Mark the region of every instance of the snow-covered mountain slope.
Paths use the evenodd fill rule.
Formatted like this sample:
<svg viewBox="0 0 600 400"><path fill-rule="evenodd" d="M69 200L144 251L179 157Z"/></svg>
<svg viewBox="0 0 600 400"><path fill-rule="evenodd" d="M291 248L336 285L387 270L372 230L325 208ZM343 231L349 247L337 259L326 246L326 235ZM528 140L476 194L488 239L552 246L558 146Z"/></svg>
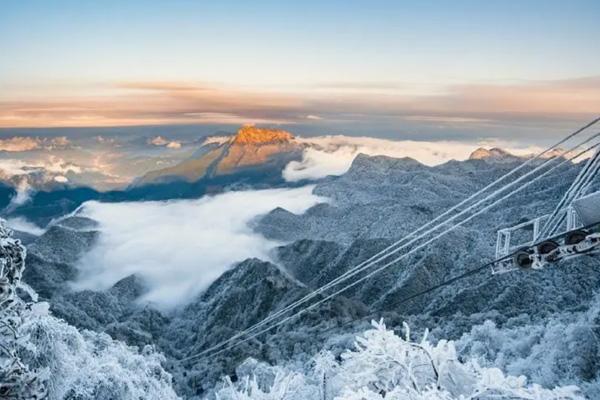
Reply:
<svg viewBox="0 0 600 400"><path fill-rule="evenodd" d="M398 304L404 298L492 258L497 229L549 211L576 175L580 165L570 165L548 180L542 181L432 245L348 291L338 300L216 358L171 365L178 392L187 397L206 395L222 373L232 374L236 366L248 355L274 364L293 359L306 359L323 348L338 351L348 347L354 332L364 329L370 318L384 316L389 326L396 326L406 319L417 332L432 328L431 340L450 339L460 340L459 350L478 358L489 366L501 364L548 388L558 385L578 384L591 399L597 390L598 365L587 360L600 357L600 348L592 338L599 333L593 325L600 279L600 265L596 259L583 259L530 273L519 272L492 277L487 271L406 303ZM432 218L513 167L515 163L476 159L430 167L409 159L359 156L345 175L325 179L316 186L315 193L331 198L331 203L314 206L301 216L277 208L254 223L255 229L270 238L285 242L271 255L276 264L250 259L234 265L184 309L166 315L139 301L145 289L143 281L133 275L105 291L72 292L68 287L49 284L43 287L56 314L79 326L108 333L131 344L156 344L171 362L222 340L284 306L308 291L332 279ZM29 281L35 288L49 273L69 279L59 263L74 266L69 260L39 251L37 255L46 267L37 267ZM531 343L549 346L554 337L552 326L558 321L571 330L565 345L572 351L551 355L532 348ZM46 244L32 244L33 249L63 245L60 235L46 235L37 240ZM543 355L547 372L538 374L524 365ZM494 343L494 335L513 339L512 345ZM521 346L515 337L526 332L526 342ZM85 243L86 229L80 229L82 239L72 243ZM496 346L486 353L481 346ZM580 331L581 324L590 326Z"/></svg>
<svg viewBox="0 0 600 400"><path fill-rule="evenodd" d="M306 238L331 240L342 243L350 243L357 238L397 238L422 225L495 179L512 169L517 163L499 163L483 160L451 161L431 168L410 158L398 159L382 156L359 155L354 161L349 171L339 177L331 177L319 182L313 193L332 199L329 203L316 206L300 217L288 213L281 209L275 209L261 220L256 229L268 237L283 240L297 240ZM572 166L563 168L552 178L535 184L529 189L509 200L508 204L494 209L483 218L479 218L472 223L479 228L482 223L491 233L502 225L513 223L519 218L546 212L551 209L575 176L578 167Z"/></svg>
<svg viewBox="0 0 600 400"><path fill-rule="evenodd" d="M364 137L351 137L342 135L311 137L294 137L291 133L278 129L259 128L252 126L242 126L235 135L208 137L196 151L187 159L175 165L148 172L134 182L134 187L180 181L190 183L202 180L209 180L222 176L230 176L241 182L248 181L254 183L258 181L276 183L321 179L329 175L340 175L346 172L355 158L360 154L375 155L385 155L389 157L402 158L410 154L426 165L438 165L453 159L459 160L478 159L496 163L508 163L518 161L523 157L529 157L534 148L516 148L509 151L498 148L489 149L481 147L473 151L475 144L455 142L425 142L402 140L388 140Z"/></svg>

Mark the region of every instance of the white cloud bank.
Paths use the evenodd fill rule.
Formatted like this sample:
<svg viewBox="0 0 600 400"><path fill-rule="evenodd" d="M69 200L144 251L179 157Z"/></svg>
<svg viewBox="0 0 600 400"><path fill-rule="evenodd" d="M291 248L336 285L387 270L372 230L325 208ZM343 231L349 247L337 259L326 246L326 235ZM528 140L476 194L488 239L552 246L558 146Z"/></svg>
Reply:
<svg viewBox="0 0 600 400"><path fill-rule="evenodd" d="M202 146L213 144L221 145L226 143L232 140L234 136L209 136L207 137L206 137L202 144Z"/></svg>
<svg viewBox="0 0 600 400"><path fill-rule="evenodd" d="M6 208L6 210L11 210L24 204L28 202L31 198L33 191L26 177L22 177L19 181L15 188L16 194L11 198L10 202Z"/></svg>
<svg viewBox="0 0 600 400"><path fill-rule="evenodd" d="M22 136L16 136L10 138L0 139L0 151L11 152L23 152L37 150L43 148L47 150L52 150L58 148L65 148L70 145L70 141L64 136L52 138L45 138Z"/></svg>
<svg viewBox="0 0 600 400"><path fill-rule="evenodd" d="M27 137L11 137L13 138L0 139L0 151L13 152L20 152L34 150L40 148L39 140L35 138Z"/></svg>
<svg viewBox="0 0 600 400"><path fill-rule="evenodd" d="M66 161L61 158L55 156L51 156L44 159L41 158L37 160L25 161L18 159L0 159L0 172L9 177L14 176L22 176L45 171L55 174L63 175L70 173L81 174L83 171L82 167Z"/></svg>
<svg viewBox="0 0 600 400"><path fill-rule="evenodd" d="M182 147L182 146L181 142L177 141L172 141L168 140L161 136L156 136L148 141L148 143L154 145L154 146L165 147L171 149L178 149Z"/></svg>
<svg viewBox="0 0 600 400"><path fill-rule="evenodd" d="M348 171L356 155L363 153L371 156L378 155L383 155L397 158L410 157L426 165L433 166L452 160L465 160L477 147L501 147L512 153L521 155L530 154L539 150L534 147L519 148L510 143L502 142L490 142L468 143L453 141L438 141L434 142L405 140L397 141L365 137L351 137L339 135L308 138L297 138L296 140L309 146L304 151L302 160L290 162L283 171L283 177L289 181L298 181L304 179L316 179L331 175L340 175Z"/></svg>
<svg viewBox="0 0 600 400"><path fill-rule="evenodd" d="M9 228L18 231L28 233L33 235L38 236L44 233L46 229L43 229L21 217L14 218L8 218L6 222Z"/></svg>
<svg viewBox="0 0 600 400"><path fill-rule="evenodd" d="M54 156L50 156L45 160L39 160L27 162L19 159L0 159L0 179L11 179L15 178L16 183L15 185L16 195L12 197L10 203L5 210L11 210L28 202L36 190L38 184L52 180L59 183L67 183L69 180L64 174L72 173L80 175L83 171L81 167ZM44 176L33 177L40 174Z"/></svg>
<svg viewBox="0 0 600 400"><path fill-rule="evenodd" d="M110 203L87 202L82 208L82 214L98 221L102 232L96 246L81 259L78 265L82 276L74 288L106 289L121 279L132 274L140 274L148 283L150 289L144 299L167 309L185 303L207 287L234 263L254 256L268 261L270 250L278 244L254 233L248 225L252 219L277 207L282 207L294 213L300 213L325 199L312 194L312 185L299 188L234 192L193 200L182 200L163 202Z"/></svg>

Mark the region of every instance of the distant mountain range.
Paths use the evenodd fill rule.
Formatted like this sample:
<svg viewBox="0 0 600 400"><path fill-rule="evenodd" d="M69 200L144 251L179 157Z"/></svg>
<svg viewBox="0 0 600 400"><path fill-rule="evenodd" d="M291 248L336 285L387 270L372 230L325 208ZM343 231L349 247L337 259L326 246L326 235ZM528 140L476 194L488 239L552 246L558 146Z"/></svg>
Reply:
<svg viewBox="0 0 600 400"><path fill-rule="evenodd" d="M243 126L236 134L207 137L189 157L174 165L148 172L136 179L128 186L122 189L102 191L93 187L72 184L76 179L71 170L76 166L61 165L59 172L39 167L25 176L3 173L0 165L0 215L6 217L23 217L43 227L54 218L73 211L85 201L96 200L108 202L196 198L208 193L218 193L229 189L284 187L302 185L307 179L291 181L285 179L284 172L287 166L302 159L305 151L314 150L331 153L336 151L339 145L329 143L325 149L320 143L295 138L291 133L283 130ZM510 163L523 159L499 148L485 149L480 147L471 154L470 159L481 160L490 163ZM65 178L62 174L67 174L70 178Z"/></svg>
<svg viewBox="0 0 600 400"><path fill-rule="evenodd" d="M301 182L289 183L283 178L282 171L290 161L300 159L305 145L298 143L290 133L282 130L256 128L252 126L243 126L236 135L222 137L217 140L209 138L198 148L190 158L174 166L150 172L136 180L128 187L122 190L100 191L90 187L74 187L56 183L53 187L39 186L37 191L33 191L29 200L3 212L5 217L22 216L42 226L57 217L73 211L82 203L89 200L114 201L164 200L169 199L196 198L208 193L218 193L228 188L261 188L285 186L298 186ZM18 192L11 181L7 181L5 188L0 188L0 204L8 205Z"/></svg>

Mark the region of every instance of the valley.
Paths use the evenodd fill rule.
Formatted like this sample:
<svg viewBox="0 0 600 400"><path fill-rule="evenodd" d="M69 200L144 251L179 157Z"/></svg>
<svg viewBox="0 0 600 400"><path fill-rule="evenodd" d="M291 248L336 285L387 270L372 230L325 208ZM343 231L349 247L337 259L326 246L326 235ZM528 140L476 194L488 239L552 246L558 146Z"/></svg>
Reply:
<svg viewBox="0 0 600 400"><path fill-rule="evenodd" d="M78 328L108 333L113 338L135 346L154 345L167 357L166 367L173 376L176 391L187 398L208 395L223 375L235 375L235 368L249 357L274 365L315 354L324 345L334 353L350 345L352 334L367 328L370 320L382 317L391 328L407 321L416 333L428 328L434 340L451 339L464 345L465 354L475 352L473 340L494 340L478 334L492 325L500 334L529 329L536 331L538 346L550 346L544 333L551 328L554 320L568 323L596 311L596 289L600 284L600 272L595 259L579 260L546 270L493 276L487 271L398 306L397 301L493 257L496 230L528 216L551 211L551 199L559 199L579 170L579 165L567 165L556 175L532 187L464 227L460 227L432 245L304 315L207 362L201 358L182 363L177 362L230 337L335 278L513 168L521 159L477 156L465 161L451 161L431 168L411 159L359 155L345 174L319 179L311 192L328 200L297 214L278 207L250 222L255 233L283 244L271 249L268 259L240 259L185 306L167 312L142 300L149 289L144 273L127 276L105 290L74 290L70 283L78 279L77 260L91 250L102 234L101 223L77 214L55 221L40 237L27 237L28 261L24 279L49 303L53 314ZM585 362L585 353L566 362L558 353L547 360L550 370L569 369L568 375L555 372L528 377L535 383L557 385L577 384L592 393L596 388L596 366ZM582 345L596 334L594 328L568 338L570 347ZM534 355L524 349L522 353L509 355L511 364ZM492 352L480 360L497 363Z"/></svg>

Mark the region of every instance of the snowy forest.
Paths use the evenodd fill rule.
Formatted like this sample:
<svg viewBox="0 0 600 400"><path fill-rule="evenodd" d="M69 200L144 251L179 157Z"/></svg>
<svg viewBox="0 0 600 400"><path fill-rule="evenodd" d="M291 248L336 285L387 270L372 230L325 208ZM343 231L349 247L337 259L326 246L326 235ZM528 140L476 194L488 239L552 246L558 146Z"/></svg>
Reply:
<svg viewBox="0 0 600 400"><path fill-rule="evenodd" d="M591 252L600 241L599 234L576 229L546 244L547 252L499 254L504 263L488 262L503 246L495 246L498 229L536 224L531 215L550 214L581 194L599 189L592 178L600 167L599 155L576 164L561 150L548 159L521 158L499 149L478 149L470 159L428 166L410 158L358 155L345 173L295 187L241 188L194 199L118 202L86 201L70 213L52 219L44 228L31 229L25 220L2 220L0 235L0 398L14 399L88 400L188 399L201 400L367 400L376 399L455 400L516 399L531 400L600 398L599 328L600 312L600 269ZM442 220L450 211L457 210L450 230ZM570 249L565 260L554 259L562 248ZM483 206L482 195L503 207ZM516 241L541 228L533 227ZM499 265L510 270L496 274Z"/></svg>
<svg viewBox="0 0 600 400"><path fill-rule="evenodd" d="M600 0L407 1L81 0L0 0L0 400L600 400Z"/></svg>
<svg viewBox="0 0 600 400"><path fill-rule="evenodd" d="M548 357L567 358L569 350L561 342L565 334L575 334L589 323L589 318L581 318L573 322L553 325L554 332L547 333L541 342L532 339L538 332L525 331L499 332L492 323L487 323L457 342L439 339L435 345L428 341L428 330L418 341L412 338L409 326L405 323L401 333L388 329L383 321L371 321L372 326L352 339L352 346L336 353L324 349L312 357L273 366L249 357L236 368L235 381L226 375L206 397L222 400L298 400L302 399L343 400L409 399L414 400L518 399L545 400L556 399L568 400L585 399L580 389L573 385L546 388L528 381L524 375L511 375L499 368L482 365L482 353L495 353L496 362L510 371L540 373L548 364ZM1 283L0 334L0 394L3 399L179 399L173 388L172 376L164 369L165 358L153 346L131 347L102 333L78 329L51 315L48 303L38 301L38 294L22 280L26 262L26 250L2 221L0 228ZM525 365L512 361L511 354L528 345L538 347ZM460 352L467 356L460 356L456 346L467 348ZM596 309L592 318L597 318L600 310ZM593 392L599 390L596 382Z"/></svg>

